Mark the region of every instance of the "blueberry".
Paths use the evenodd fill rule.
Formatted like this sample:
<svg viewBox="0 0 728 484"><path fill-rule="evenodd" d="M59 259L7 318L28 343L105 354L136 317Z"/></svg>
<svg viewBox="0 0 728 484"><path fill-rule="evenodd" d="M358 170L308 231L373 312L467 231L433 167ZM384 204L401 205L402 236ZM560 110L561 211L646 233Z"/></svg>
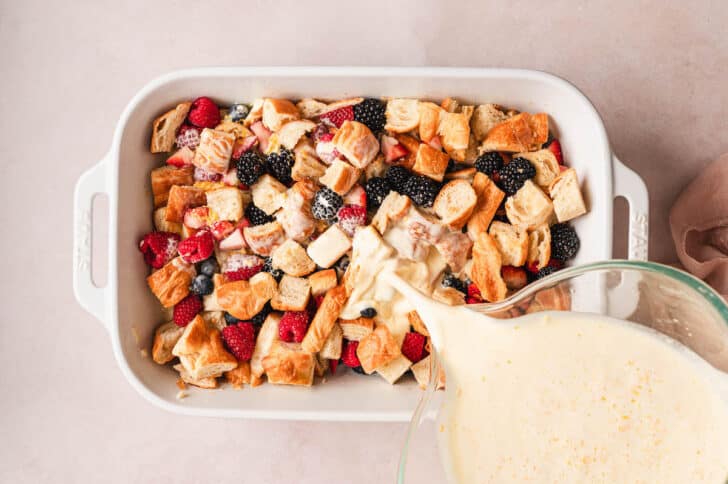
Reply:
<svg viewBox="0 0 728 484"><path fill-rule="evenodd" d="M226 312L224 314L225 322L229 325L237 324L240 320L236 318L230 314Z"/></svg>
<svg viewBox="0 0 728 484"><path fill-rule="evenodd" d="M203 261L200 266L199 272L204 275L211 278L216 273L220 271L219 265L217 261L213 256Z"/></svg>
<svg viewBox="0 0 728 484"><path fill-rule="evenodd" d="M236 103L231 106L229 110L230 117L232 121L237 122L242 122L247 116L250 110L250 106L242 103Z"/></svg>
<svg viewBox="0 0 728 484"><path fill-rule="evenodd" d="M198 274L193 280L190 287L190 291L194 294L201 296L207 295L212 293L214 289L214 285L211 279L207 275L203 274Z"/></svg>
<svg viewBox="0 0 728 484"><path fill-rule="evenodd" d="M370 307L363 309L360 311L360 315L365 318L373 318L377 315L377 311L373 307Z"/></svg>
<svg viewBox="0 0 728 484"><path fill-rule="evenodd" d="M443 277L442 285L445 287L451 287L463 293L467 293L467 289L465 285L464 285L462 281L452 274L448 274Z"/></svg>

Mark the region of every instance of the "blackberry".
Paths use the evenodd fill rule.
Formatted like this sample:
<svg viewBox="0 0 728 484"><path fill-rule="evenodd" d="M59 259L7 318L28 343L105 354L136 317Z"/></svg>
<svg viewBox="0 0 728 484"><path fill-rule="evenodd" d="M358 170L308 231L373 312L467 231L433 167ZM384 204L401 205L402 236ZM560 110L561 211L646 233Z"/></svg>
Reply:
<svg viewBox="0 0 728 484"><path fill-rule="evenodd" d="M240 181L241 182L249 186L255 183L258 179L265 171L265 161L263 155L262 155L256 151L251 150L242 154L240 158L237 161L237 176Z"/></svg>
<svg viewBox="0 0 728 484"><path fill-rule="evenodd" d="M380 177L373 177L368 180L365 186L365 190L367 198L367 206L372 208L377 209L391 190L390 182L386 178Z"/></svg>
<svg viewBox="0 0 728 484"><path fill-rule="evenodd" d="M406 182L412 175L407 169L401 166L393 166L386 172L386 178L389 183L391 188L396 191L401 193Z"/></svg>
<svg viewBox="0 0 728 484"><path fill-rule="evenodd" d="M229 109L229 113L230 119L234 122L242 122L248 115L250 110L250 106L242 103L237 103L232 105Z"/></svg>
<svg viewBox="0 0 728 484"><path fill-rule="evenodd" d="M264 262L262 271L270 273L279 283L283 276L283 271L279 269L274 269L272 266L272 257L267 257Z"/></svg>
<svg viewBox="0 0 728 484"><path fill-rule="evenodd" d="M448 274L444 276L442 282L442 286L447 287L451 287L463 293L467 293L467 289L466 286L462 280L458 279L454 274Z"/></svg>
<svg viewBox="0 0 728 484"><path fill-rule="evenodd" d="M267 158L267 163L270 173L282 183L287 184L292 182L291 173L292 167L294 163L294 154L289 150L284 148L276 152L269 154Z"/></svg>
<svg viewBox="0 0 728 484"><path fill-rule="evenodd" d="M272 311L272 307L268 301L263 307L260 312L251 318L251 322L256 325L261 325Z"/></svg>
<svg viewBox="0 0 728 484"><path fill-rule="evenodd" d="M545 277L556 272L558 270L556 267L552 266L546 266L536 272L535 277L535 279L540 279Z"/></svg>
<svg viewBox="0 0 728 484"><path fill-rule="evenodd" d="M580 241L575 229L566 223L554 224L550 229L551 235L551 257L557 259L564 261L571 259L576 255L580 247Z"/></svg>
<svg viewBox="0 0 728 484"><path fill-rule="evenodd" d="M201 263L199 268L199 272L211 278L216 273L220 271L220 268L218 263L214 256L205 260Z"/></svg>
<svg viewBox="0 0 728 484"><path fill-rule="evenodd" d="M251 202L247 206L245 210L245 217L249 220L252 225L262 225L273 221L273 217L270 216Z"/></svg>
<svg viewBox="0 0 728 484"><path fill-rule="evenodd" d="M500 171L503 167L503 159L498 152L487 152L478 157L475 162L475 166L478 171L490 176L495 172Z"/></svg>
<svg viewBox="0 0 728 484"><path fill-rule="evenodd" d="M407 181L403 189L404 194L410 197L415 204L422 207L431 207L433 204L436 197L440 190L440 184L436 181L424 175L412 175Z"/></svg>
<svg viewBox="0 0 728 484"><path fill-rule="evenodd" d="M517 157L503 167L499 172L500 178L498 184L501 189L509 196L515 194L524 184L526 180L533 178L536 174L536 170L530 162L524 158Z"/></svg>
<svg viewBox="0 0 728 484"><path fill-rule="evenodd" d="M343 204L343 200L342 197L327 187L323 187L322 189L316 192L312 206L312 214L317 219L326 221L330 223L335 223L337 218L337 213L339 209Z"/></svg>
<svg viewBox="0 0 728 484"><path fill-rule="evenodd" d="M191 283L189 289L193 294L200 296L208 295L212 293L214 289L214 285L210 277L204 274L197 274L194 278Z"/></svg>
<svg viewBox="0 0 728 484"><path fill-rule="evenodd" d="M354 120L364 124L375 134L383 131L386 120L385 111L387 106L382 101L372 98L368 98L360 103L353 106Z"/></svg>
<svg viewBox="0 0 728 484"><path fill-rule="evenodd" d="M371 307L366 307L368 308L365 308L360 311L360 315L365 318L374 318L377 314L377 312L375 308Z"/></svg>
<svg viewBox="0 0 728 484"><path fill-rule="evenodd" d="M237 318L226 312L224 314L224 318L227 324L230 325L236 324L241 321Z"/></svg>

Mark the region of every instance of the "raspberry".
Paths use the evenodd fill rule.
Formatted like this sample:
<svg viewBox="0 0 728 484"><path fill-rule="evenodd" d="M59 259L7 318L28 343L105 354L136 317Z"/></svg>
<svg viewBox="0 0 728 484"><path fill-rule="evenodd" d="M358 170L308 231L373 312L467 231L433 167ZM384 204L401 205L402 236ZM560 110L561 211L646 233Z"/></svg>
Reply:
<svg viewBox="0 0 728 484"><path fill-rule="evenodd" d="M177 326L184 327L192 321L195 317L203 308L202 301L197 295L190 294L176 304L173 309L173 320Z"/></svg>
<svg viewBox="0 0 728 484"><path fill-rule="evenodd" d="M307 311L288 311L283 314L279 323L279 336L282 341L289 342L295 342L300 343L303 339L307 330L309 322L309 316Z"/></svg>
<svg viewBox="0 0 728 484"><path fill-rule="evenodd" d="M227 282L238 281L242 280L246 281L248 280L263 269L263 263L255 266L250 267L246 267L240 268L236 270L224 273Z"/></svg>
<svg viewBox="0 0 728 484"><path fill-rule="evenodd" d="M145 235L139 244L139 249L143 254L145 262L155 269L161 268L175 256L180 238L177 234L169 232L152 232Z"/></svg>
<svg viewBox="0 0 728 484"><path fill-rule="evenodd" d="M220 123L220 114L218 106L208 97L198 97L192 104L187 119L191 124L200 128L213 128Z"/></svg>
<svg viewBox="0 0 728 484"><path fill-rule="evenodd" d="M355 368L360 366L360 362L356 354L359 342L357 341L346 341L343 348L341 358L342 363L351 368Z"/></svg>
<svg viewBox="0 0 728 484"><path fill-rule="evenodd" d="M202 230L193 236L186 239L179 243L178 248L179 253L186 262L191 263L201 262L211 256L214 251L214 239L211 233L207 230Z"/></svg>
<svg viewBox="0 0 728 484"><path fill-rule="evenodd" d="M425 346L426 338L424 335L414 332L410 332L405 334L401 349L402 354L413 363L418 362L426 356Z"/></svg>
<svg viewBox="0 0 728 484"><path fill-rule="evenodd" d="M240 361L249 361L252 356L255 344L255 331L252 323L246 322L241 322L236 324L227 326L222 330L222 338L229 351Z"/></svg>
<svg viewBox="0 0 728 484"><path fill-rule="evenodd" d="M197 148L199 144L200 140L200 129L194 126L183 124L179 129L176 137L175 142L179 148L187 147L193 150Z"/></svg>
<svg viewBox="0 0 728 484"><path fill-rule="evenodd" d="M354 120L354 112L352 106L346 106L323 114L318 117L322 120L326 120L338 128L340 128L344 121L350 120Z"/></svg>
<svg viewBox="0 0 728 484"><path fill-rule="evenodd" d="M316 308L319 308L321 305L323 301L325 296L323 295L318 295L314 297L315 305L316 303Z"/></svg>
<svg viewBox="0 0 728 484"><path fill-rule="evenodd" d="M345 233L351 237L353 237L357 227L366 225L367 219L367 212L365 207L354 205L344 205L337 211L338 223L340 227Z"/></svg>
<svg viewBox="0 0 728 484"><path fill-rule="evenodd" d="M483 302L482 296L480 291L478 287L474 283L470 283L467 288L467 292L466 303L469 304L478 304Z"/></svg>

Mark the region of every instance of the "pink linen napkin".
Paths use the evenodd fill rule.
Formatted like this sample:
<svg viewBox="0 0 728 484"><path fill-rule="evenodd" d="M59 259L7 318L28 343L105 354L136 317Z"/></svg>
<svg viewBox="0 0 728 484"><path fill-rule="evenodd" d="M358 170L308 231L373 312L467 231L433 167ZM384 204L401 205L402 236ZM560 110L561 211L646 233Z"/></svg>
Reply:
<svg viewBox="0 0 728 484"><path fill-rule="evenodd" d="M678 257L685 268L694 275L702 279L728 299L728 152L707 167L703 172L686 187L677 199L670 212L670 226Z"/></svg>

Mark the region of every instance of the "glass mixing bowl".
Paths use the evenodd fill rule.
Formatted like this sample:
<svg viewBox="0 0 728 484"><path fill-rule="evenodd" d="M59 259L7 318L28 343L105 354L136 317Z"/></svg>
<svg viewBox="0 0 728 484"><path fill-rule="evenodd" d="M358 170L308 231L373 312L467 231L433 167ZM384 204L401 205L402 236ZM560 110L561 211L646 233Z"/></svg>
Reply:
<svg viewBox="0 0 728 484"><path fill-rule="evenodd" d="M728 374L728 306L721 296L700 280L687 273L668 266L649 262L629 261L608 261L565 269L530 285L503 301L491 304L471 305L469 308L496 318L511 318L538 311L574 311L604 315L641 324L654 329L682 343L718 369ZM414 413L401 454L398 471L398 483L447 483L437 446L436 418L445 393L437 390L440 370L438 359L433 347L429 383Z"/></svg>

